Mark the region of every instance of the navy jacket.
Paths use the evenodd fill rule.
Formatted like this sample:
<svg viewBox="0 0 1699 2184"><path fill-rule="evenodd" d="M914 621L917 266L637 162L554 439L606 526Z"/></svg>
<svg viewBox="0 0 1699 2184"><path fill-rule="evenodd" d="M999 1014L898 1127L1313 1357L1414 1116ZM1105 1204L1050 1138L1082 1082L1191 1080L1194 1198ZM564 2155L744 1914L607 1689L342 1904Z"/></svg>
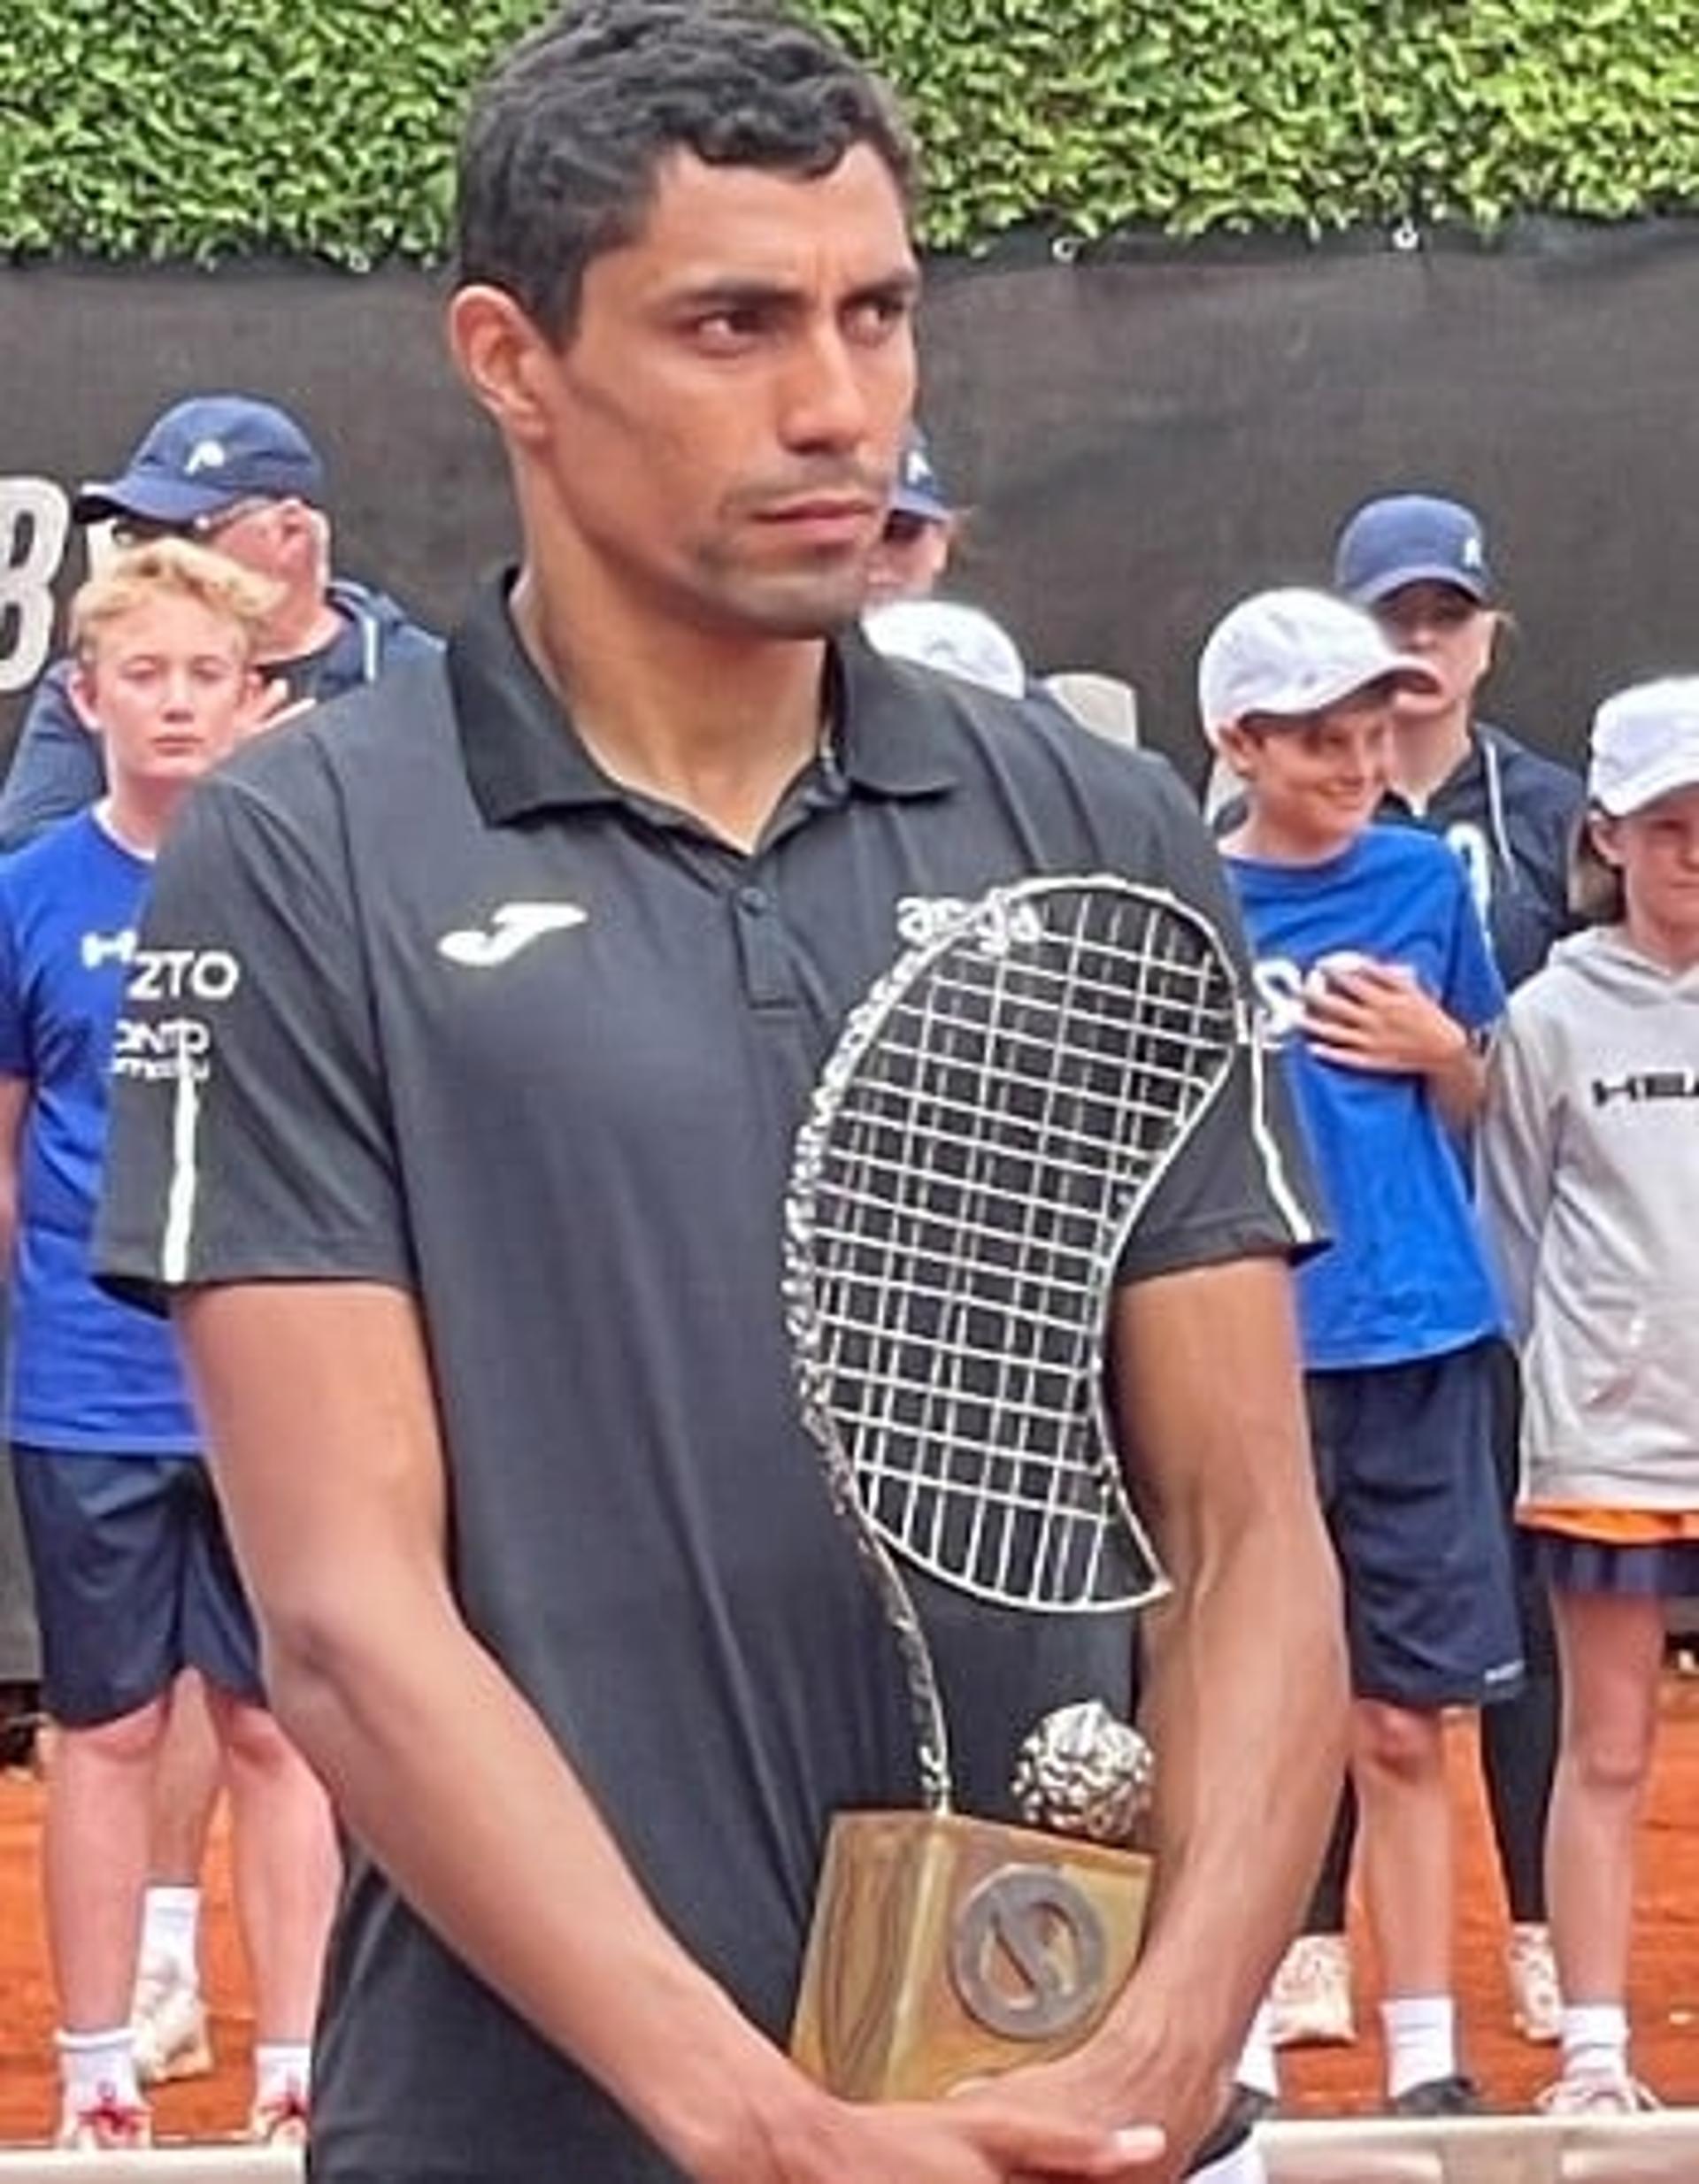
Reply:
<svg viewBox="0 0 1699 2184"><path fill-rule="evenodd" d="M1552 944L1575 923L1567 908L1567 873L1571 846L1585 808L1585 789L1577 773L1534 752L1499 727L1477 722L1467 754L1418 811L1389 791L1379 814L1383 820L1418 826L1446 841L1465 865L1489 934L1497 967L1507 988L1514 988L1543 965Z"/></svg>

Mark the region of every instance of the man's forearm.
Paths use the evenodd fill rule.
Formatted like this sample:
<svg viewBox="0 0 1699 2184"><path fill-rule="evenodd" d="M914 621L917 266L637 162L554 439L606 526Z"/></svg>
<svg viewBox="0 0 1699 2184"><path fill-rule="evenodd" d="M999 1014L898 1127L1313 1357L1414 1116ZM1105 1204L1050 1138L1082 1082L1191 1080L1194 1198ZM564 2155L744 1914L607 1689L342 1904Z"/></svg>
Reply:
<svg viewBox="0 0 1699 2184"><path fill-rule="evenodd" d="M474 1638L450 1589L446 1467L428 1360L413 1298L385 1284L280 1283L217 1286L186 1292L174 1304L221 1499L265 1635L268 1686L279 1718L323 1777L347 1826L445 1944L556 2047L576 2060L687 2168L705 2175L702 2142L735 2128L749 2088L780 2102L796 2074L666 1930L557 1744L504 1671Z"/></svg>
<svg viewBox="0 0 1699 2184"><path fill-rule="evenodd" d="M1149 1940L1139 1978L1146 2003L1165 1992L1206 2047L1234 2048L1299 1919L1314 1880L1335 1806L1345 1756L1346 1685L1335 1571L1318 1521L1288 1536L1243 1536L1225 1543L1212 1567L1147 1620L1149 1674L1145 1719L1159 1758L1155 1838L1157 1876Z"/></svg>
<svg viewBox="0 0 1699 2184"><path fill-rule="evenodd" d="M1290 1276L1279 1261L1254 1259L1209 1266L1142 1284L1123 1296L1117 1323L1116 1395L1123 1445L1175 1591L1143 1619L1147 1664L1143 1719L1157 1750L1156 1880L1147 1944L1134 1977L1100 2034L1091 2065L1117 2081L1126 2114L1153 2112L1188 2144L1215 2120L1231 2062L1315 1878L1342 1774L1348 1704L1337 1573L1317 1502L1308 1449Z"/></svg>
<svg viewBox="0 0 1699 2184"><path fill-rule="evenodd" d="M780 2110L809 2098L804 2084L670 1934L643 1895L603 1823L537 1717L451 1611L397 1585L386 1600L379 1580L344 1621L273 1645L268 1664L278 1715L324 1779L345 1822L440 1938L553 2044L580 2064L691 2173L711 2173L724 2164L719 2148L757 2127L738 2104Z"/></svg>

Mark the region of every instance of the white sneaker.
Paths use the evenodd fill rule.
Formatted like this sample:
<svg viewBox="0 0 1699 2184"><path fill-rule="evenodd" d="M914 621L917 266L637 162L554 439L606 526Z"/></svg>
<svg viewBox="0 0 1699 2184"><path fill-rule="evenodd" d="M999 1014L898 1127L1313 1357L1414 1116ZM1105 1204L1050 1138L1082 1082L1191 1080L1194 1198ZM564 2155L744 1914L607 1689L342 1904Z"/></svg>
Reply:
<svg viewBox="0 0 1699 2184"><path fill-rule="evenodd" d="M123 2101L113 2088L103 2088L95 2102L80 2107L67 2097L63 2106L54 2142L56 2149L70 2152L122 2152L147 2150L151 2145L151 2117L146 2103Z"/></svg>
<svg viewBox="0 0 1699 2184"><path fill-rule="evenodd" d="M198 1989L173 1965L145 1965L137 1980L132 2007L132 2026L137 2080L143 2087L208 2075L213 2067L204 2003Z"/></svg>
<svg viewBox="0 0 1699 2184"><path fill-rule="evenodd" d="M1629 2073L1625 2065L1614 2068L1568 2071L1537 2096L1536 2106L1539 2112L1557 2117L1623 2116L1658 2110L1660 2103L1645 2086Z"/></svg>
<svg viewBox="0 0 1699 2184"><path fill-rule="evenodd" d="M1273 2047L1350 2044L1356 2040L1349 1949L1343 1934L1301 1934L1288 1949L1277 1971L1267 1999L1270 2034Z"/></svg>
<svg viewBox="0 0 1699 2184"><path fill-rule="evenodd" d="M1542 1924L1520 1924L1512 1926L1506 1943L1505 1961L1513 2025L1524 2039L1534 2044L1556 2044L1562 2033L1561 1996L1549 1926Z"/></svg>
<svg viewBox="0 0 1699 2184"><path fill-rule="evenodd" d="M248 2137L253 2143L272 2146L305 2147L310 2132L311 2111L309 2096L297 2086L291 2082L280 2092L264 2099L257 2099L249 2114Z"/></svg>

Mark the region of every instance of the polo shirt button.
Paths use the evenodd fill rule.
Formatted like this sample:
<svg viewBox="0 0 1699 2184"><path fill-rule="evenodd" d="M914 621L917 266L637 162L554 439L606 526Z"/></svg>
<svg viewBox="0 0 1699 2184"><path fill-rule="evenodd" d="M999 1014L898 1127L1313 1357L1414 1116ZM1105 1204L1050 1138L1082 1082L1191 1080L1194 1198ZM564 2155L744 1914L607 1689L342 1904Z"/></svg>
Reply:
<svg viewBox="0 0 1699 2184"><path fill-rule="evenodd" d="M757 916L765 914L771 907L770 897L765 890L758 887L751 885L740 889L738 899L741 907L750 915Z"/></svg>

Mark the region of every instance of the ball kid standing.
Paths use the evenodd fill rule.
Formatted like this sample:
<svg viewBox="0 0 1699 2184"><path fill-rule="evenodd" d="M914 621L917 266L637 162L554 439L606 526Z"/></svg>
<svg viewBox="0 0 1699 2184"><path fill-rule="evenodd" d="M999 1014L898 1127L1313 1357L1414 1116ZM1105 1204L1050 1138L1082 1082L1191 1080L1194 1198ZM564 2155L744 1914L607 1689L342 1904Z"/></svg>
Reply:
<svg viewBox="0 0 1699 2184"><path fill-rule="evenodd" d="M208 549L170 539L118 556L73 601L73 702L104 744L110 792L0 863L0 1255L11 1269L13 1319L6 1420L42 1632L43 1703L56 1724L42 1848L63 2097L58 2142L73 2151L132 2151L150 2138L130 2015L147 1879L153 1791L170 1695L182 1671L200 1671L224 1759L235 1822L237 1903L253 1947L257 2029L253 2135L295 2143L304 2131L311 2028L337 1864L324 1795L265 1709L255 1632L200 1453L201 1438L170 1331L95 1288L89 1260L111 1084L139 1077L195 1093L207 1000L238 972L228 958L149 959L135 935L157 849L196 784L259 722L268 700L254 652L273 588ZM182 987L155 1042L114 1040L126 984Z"/></svg>
<svg viewBox="0 0 1699 2184"><path fill-rule="evenodd" d="M1365 611L1318 591L1285 588L1244 600L1217 625L1199 661L1199 705L1208 738L1240 780L1244 815L1221 843L1253 949L1265 1035L1288 1070L1326 1191L1333 1244L1298 1275L1306 1388L1320 1493L1344 1581L1354 1701L1351 1773L1362 1806L1365 1878L1383 1975L1389 2106L1408 2116L1464 2114L1480 2103L1457 2060L1451 1966L1452 1841L1442 1735L1444 1710L1492 1703L1516 1688L1521 1673L1508 1537L1497 1511L1490 1449L1490 1354L1501 1326L1457 1150L1485 1085L1478 1036L1500 1015L1503 993L1462 866L1445 845L1414 829L1373 826L1387 779L1395 696L1437 681L1426 661L1395 650ZM1249 2073L1263 2059L1248 2049L1240 2075L1254 2093L1273 2089Z"/></svg>
<svg viewBox="0 0 1699 2184"><path fill-rule="evenodd" d="M1629 2070L1626 2000L1632 1926L1634 1847L1656 1735L1666 1600L1699 1592L1699 677L1645 683L1605 701L1593 726L1586 830L1577 858L1578 906L1596 922L1557 949L1549 967L1516 995L1495 1054L1480 1146L1481 1199L1523 1348L1522 1521L1552 1600L1564 1688L1562 1735L1547 1843L1547 1880L1563 2006L1563 2071L1542 2102L1554 2113L1626 2112L1653 2103Z"/></svg>

